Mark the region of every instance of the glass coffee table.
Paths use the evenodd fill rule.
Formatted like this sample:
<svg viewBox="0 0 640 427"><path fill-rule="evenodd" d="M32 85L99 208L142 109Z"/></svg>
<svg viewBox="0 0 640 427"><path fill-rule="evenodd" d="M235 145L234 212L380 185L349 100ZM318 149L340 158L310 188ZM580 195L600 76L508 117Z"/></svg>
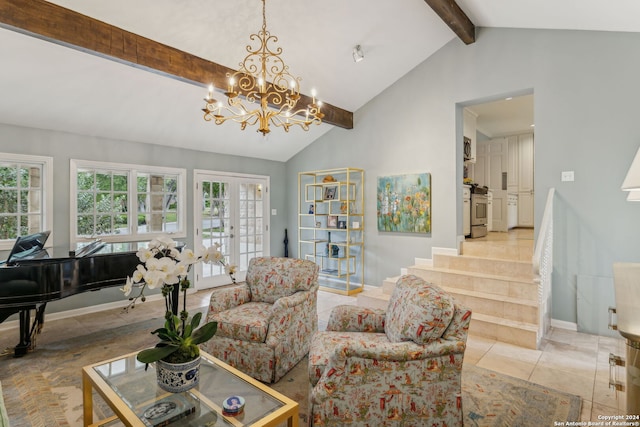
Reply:
<svg viewBox="0 0 640 427"><path fill-rule="evenodd" d="M199 384L189 391L176 394L168 393L157 386L155 369L152 363L145 372L145 364L138 362L136 358L137 352L87 366L82 368L83 388L83 413L85 426L115 426L123 424L130 427L154 425L142 420L146 414L166 404L179 409L174 409L171 424L183 426L275 426L286 421L289 427L299 427L299 404L294 401L201 350L202 359ZM116 415L95 423L93 419L93 388L102 397ZM232 396L241 396L245 402L244 408L239 414L232 416L223 414L223 401Z"/></svg>

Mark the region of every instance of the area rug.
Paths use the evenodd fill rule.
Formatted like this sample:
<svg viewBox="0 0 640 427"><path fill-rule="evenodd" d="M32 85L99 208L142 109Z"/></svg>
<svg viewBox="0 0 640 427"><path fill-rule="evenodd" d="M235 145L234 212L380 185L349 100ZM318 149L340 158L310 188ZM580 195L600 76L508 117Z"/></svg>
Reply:
<svg viewBox="0 0 640 427"><path fill-rule="evenodd" d="M34 351L21 358L3 357L0 361L0 382L10 422L13 427L33 427L82 426L82 399L81 368L86 365L151 346L156 342L154 336L143 332L157 328L158 318L118 327L105 331L38 346ZM579 397L466 364L463 370L463 408L465 415L465 426L540 426L553 425L554 420L579 421L581 402ZM271 387L300 403L300 426L308 425L308 391L307 360L305 357L292 371ZM113 414L108 406L94 393L94 408L98 416L106 416Z"/></svg>

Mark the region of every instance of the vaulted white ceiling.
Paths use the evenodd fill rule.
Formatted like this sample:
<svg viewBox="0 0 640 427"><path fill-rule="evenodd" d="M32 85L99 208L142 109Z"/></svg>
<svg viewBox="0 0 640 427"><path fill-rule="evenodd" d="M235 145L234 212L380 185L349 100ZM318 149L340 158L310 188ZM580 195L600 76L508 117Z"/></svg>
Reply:
<svg viewBox="0 0 640 427"><path fill-rule="evenodd" d="M266 139L252 128L242 131L231 122L220 126L203 121L201 110L206 88L174 79L0 27L0 123L64 131L86 135L182 147L191 149L285 161L333 127L327 124L315 127L308 133L294 127L288 134L275 128ZM294 75L302 77L302 91L307 94L316 87L320 99L349 111L355 111L443 46L457 37L423 0L326 0L322 2L267 0L267 27L278 39L283 51L282 57ZM54 0L57 4L131 32L235 69L244 57L250 34L259 31L261 24L261 4L259 0L176 1L168 0L93 0ZM640 3L635 0L616 0L615 4L596 0L458 0L458 4L477 27L549 28L610 31L640 31ZM352 58L352 48L360 43L366 59L356 64Z"/></svg>

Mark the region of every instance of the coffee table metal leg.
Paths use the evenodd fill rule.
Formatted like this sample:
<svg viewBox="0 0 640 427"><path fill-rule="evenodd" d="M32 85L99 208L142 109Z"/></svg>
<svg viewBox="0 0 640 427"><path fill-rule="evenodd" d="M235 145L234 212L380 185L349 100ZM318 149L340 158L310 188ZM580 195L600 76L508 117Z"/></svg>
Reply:
<svg viewBox="0 0 640 427"><path fill-rule="evenodd" d="M91 425L93 422L93 417L92 386L91 381L84 371L82 377L83 401L83 418L85 427Z"/></svg>

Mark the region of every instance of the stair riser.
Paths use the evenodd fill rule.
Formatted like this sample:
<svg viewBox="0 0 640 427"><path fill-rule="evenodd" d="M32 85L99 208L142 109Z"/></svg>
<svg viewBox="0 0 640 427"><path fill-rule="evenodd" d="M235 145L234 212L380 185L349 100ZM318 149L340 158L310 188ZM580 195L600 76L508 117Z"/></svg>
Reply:
<svg viewBox="0 0 640 427"><path fill-rule="evenodd" d="M436 271L423 268L409 268L408 272L428 281L445 287L461 289L505 297L518 298L534 302L537 301L538 295L537 285L532 282L522 282L474 276L472 273L468 274ZM383 292L387 293L391 293L396 283L383 282Z"/></svg>
<svg viewBox="0 0 640 427"><path fill-rule="evenodd" d="M532 263L526 262L503 260L480 258L460 256L454 256L437 254L433 256L433 266L436 268L443 268L455 270L481 273L484 274L497 275L530 281L533 280Z"/></svg>
<svg viewBox="0 0 640 427"><path fill-rule="evenodd" d="M474 319L472 315L469 331L469 335L492 339L506 343L511 344L530 349L537 349L537 336L536 332L516 328L512 326L501 325L490 322Z"/></svg>
<svg viewBox="0 0 640 427"><path fill-rule="evenodd" d="M523 245L508 245L496 243L495 244L470 242L465 241L462 246L462 254L466 256L482 257L509 260L531 262L533 255L533 248L531 244Z"/></svg>
<svg viewBox="0 0 640 427"><path fill-rule="evenodd" d="M468 307L475 313L479 313L501 318L508 320L533 324L538 324L538 309L535 307L507 302L458 294L454 292L450 292L456 300L463 305Z"/></svg>

